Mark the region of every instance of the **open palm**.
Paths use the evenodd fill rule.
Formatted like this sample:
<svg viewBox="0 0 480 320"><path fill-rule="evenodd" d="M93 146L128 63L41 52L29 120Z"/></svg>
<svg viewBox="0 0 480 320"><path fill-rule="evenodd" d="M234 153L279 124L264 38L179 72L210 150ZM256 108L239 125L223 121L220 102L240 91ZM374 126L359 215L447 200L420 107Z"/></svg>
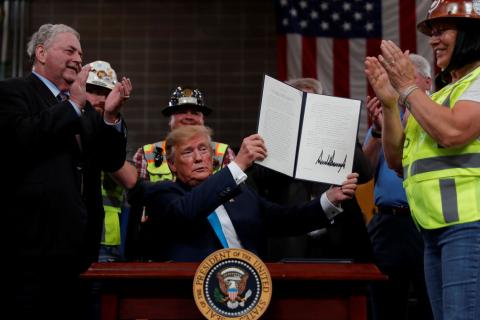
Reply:
<svg viewBox="0 0 480 320"><path fill-rule="evenodd" d="M377 58L373 57L367 57L365 61L365 73L367 76L368 80L374 91L376 95L381 101L384 106L390 108L396 107L398 98L398 94L391 84L387 73L380 63Z"/></svg>

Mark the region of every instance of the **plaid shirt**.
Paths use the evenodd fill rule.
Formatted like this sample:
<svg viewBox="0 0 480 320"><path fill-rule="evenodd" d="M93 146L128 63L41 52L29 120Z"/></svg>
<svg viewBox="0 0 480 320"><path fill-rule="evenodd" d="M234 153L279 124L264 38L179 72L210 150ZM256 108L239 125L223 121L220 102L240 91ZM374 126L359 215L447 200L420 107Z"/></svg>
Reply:
<svg viewBox="0 0 480 320"><path fill-rule="evenodd" d="M137 150L137 151L133 157L133 161L136 168L137 172L139 178L144 179L150 181L150 177L147 170L147 161L145 157L145 153L143 147L142 147ZM223 160L222 168L226 166L232 161L233 161L235 157L235 153L233 151L230 147L228 147L224 157Z"/></svg>

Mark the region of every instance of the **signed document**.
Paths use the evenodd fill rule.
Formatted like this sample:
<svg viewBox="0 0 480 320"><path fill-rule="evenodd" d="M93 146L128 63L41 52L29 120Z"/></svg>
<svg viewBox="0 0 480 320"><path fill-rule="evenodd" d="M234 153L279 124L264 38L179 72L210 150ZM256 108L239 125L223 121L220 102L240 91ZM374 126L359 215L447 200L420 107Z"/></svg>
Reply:
<svg viewBox="0 0 480 320"><path fill-rule="evenodd" d="M265 74L258 128L258 133L264 138L268 153L268 157L263 161L257 161L258 164L298 179L340 185L352 170L355 146L362 101L303 92Z"/></svg>

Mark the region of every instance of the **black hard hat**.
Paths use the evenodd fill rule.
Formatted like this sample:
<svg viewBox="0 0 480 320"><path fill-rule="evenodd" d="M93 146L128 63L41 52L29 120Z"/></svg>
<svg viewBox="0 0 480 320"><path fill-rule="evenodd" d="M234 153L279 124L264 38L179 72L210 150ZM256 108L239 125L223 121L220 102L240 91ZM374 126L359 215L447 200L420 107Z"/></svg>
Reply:
<svg viewBox="0 0 480 320"><path fill-rule="evenodd" d="M212 110L204 104L204 97L200 90L196 89L187 88L183 88L179 86L173 92L170 98L169 105L162 110L162 114L166 116L170 116L174 113L179 112L190 109L195 110L202 112L204 116L208 116L212 111Z"/></svg>

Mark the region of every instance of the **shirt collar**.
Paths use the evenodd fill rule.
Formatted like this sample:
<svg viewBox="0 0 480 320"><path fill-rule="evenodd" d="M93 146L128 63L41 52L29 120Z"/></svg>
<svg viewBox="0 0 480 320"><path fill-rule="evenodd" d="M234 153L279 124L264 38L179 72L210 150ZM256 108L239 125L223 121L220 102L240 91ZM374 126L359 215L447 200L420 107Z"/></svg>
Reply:
<svg viewBox="0 0 480 320"><path fill-rule="evenodd" d="M34 71L31 72L36 76L45 84L56 98L61 91L56 85L46 78ZM68 92L64 92L64 93L68 95Z"/></svg>

